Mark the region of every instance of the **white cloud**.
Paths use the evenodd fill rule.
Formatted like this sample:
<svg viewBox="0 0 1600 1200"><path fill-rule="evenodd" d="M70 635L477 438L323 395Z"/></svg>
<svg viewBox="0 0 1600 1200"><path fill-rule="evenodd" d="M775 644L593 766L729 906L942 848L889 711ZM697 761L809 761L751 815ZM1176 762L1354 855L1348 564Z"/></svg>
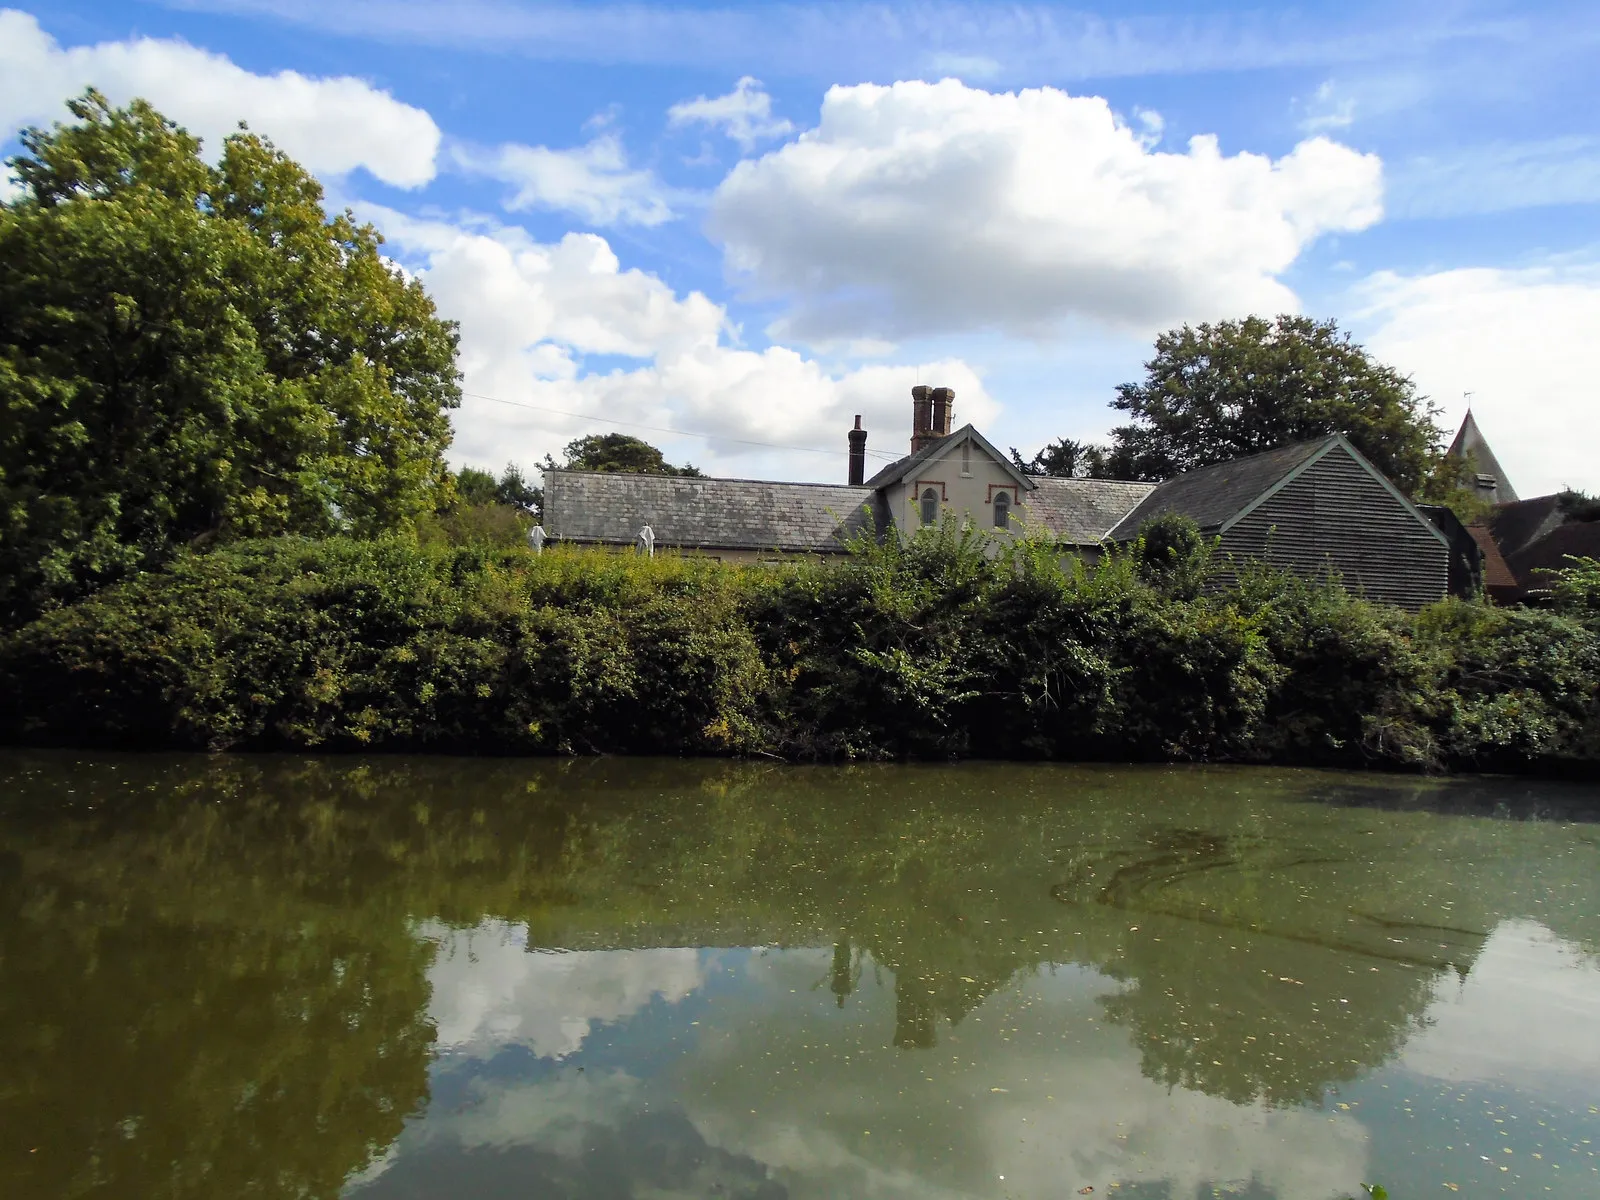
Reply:
<svg viewBox="0 0 1600 1200"><path fill-rule="evenodd" d="M1514 1086L1536 1095L1562 1094L1587 1100L1600 1073L1600 965L1534 921L1503 921L1491 934L1463 984L1442 980L1422 1031L1408 1043L1398 1065L1403 1069L1453 1082L1477 1081Z"/></svg>
<svg viewBox="0 0 1600 1200"><path fill-rule="evenodd" d="M649 171L630 168L619 137L605 132L583 147L563 150L509 143L489 151L457 146L452 157L462 169L513 185L517 189L505 204L512 211L539 208L574 212L598 227L625 224L655 226L674 218L661 182Z"/></svg>
<svg viewBox="0 0 1600 1200"><path fill-rule="evenodd" d="M1296 298L1278 278L1308 243L1325 233L1366 228L1381 217L1381 161L1322 138L1311 138L1277 161L1255 154L1224 155L1214 137L1194 137L1183 154L1154 152L1147 134L1121 123L1104 100L1043 88L997 95L948 80L830 88L816 130L730 172L715 195L708 229L756 293L792 297L796 310L773 332L804 337L888 336L986 327L1029 336L1047 336L1073 315L1145 330L1173 322L1293 309Z"/></svg>
<svg viewBox="0 0 1600 1200"><path fill-rule="evenodd" d="M795 128L789 120L772 117L770 97L754 77L744 76L738 80L733 92L714 98L701 97L673 105L668 111L669 125L702 124L720 128L746 151L759 141L784 136Z"/></svg>
<svg viewBox="0 0 1600 1200"><path fill-rule="evenodd" d="M1324 81L1305 106L1306 113L1299 124L1303 131L1310 133L1320 133L1347 128L1354 123L1356 104L1354 97L1344 94L1338 90L1332 81Z"/></svg>
<svg viewBox="0 0 1600 1200"><path fill-rule="evenodd" d="M314 173L343 174L361 166L386 183L411 189L431 181L441 134L430 115L361 80L347 76L317 79L286 70L270 76L248 73L225 57L177 41L144 38L64 49L41 28L32 14L0 9L0 128L8 134L27 124L43 124L68 117L62 103L93 84L118 104L140 96L200 137L212 155L220 152L221 142L243 119Z"/></svg>
<svg viewBox="0 0 1600 1200"><path fill-rule="evenodd" d="M529 950L526 927L488 919L472 929L454 929L427 923L418 934L436 942L438 949L427 976L430 988L429 1015L436 1027L435 1046L455 1054L491 1055L508 1044L525 1045L539 1057L562 1058L579 1051L594 1026L624 1021L658 997L670 1003L680 1001L702 986L704 976L697 950L681 948L556 953Z"/></svg>
<svg viewBox="0 0 1600 1200"><path fill-rule="evenodd" d="M1600 318L1600 265L1559 264L1531 270L1461 269L1409 277L1386 272L1370 278L1359 293L1369 333L1364 342L1377 357L1412 375L1421 391L1443 404L1450 422L1460 421L1465 405L1461 394L1473 392L1472 408L1518 493L1526 498L1571 486L1600 491L1600 472L1591 449L1600 442L1600 387L1596 383L1592 349Z"/></svg>
<svg viewBox="0 0 1600 1200"><path fill-rule="evenodd" d="M384 231L402 261L422 278L442 313L461 322L461 364L469 396L455 416L457 460L496 469L510 459L530 465L579 434L616 429L636 433L711 472L843 481L845 432L858 412L873 433L868 453L903 454L909 434L909 388L920 379L956 388L960 419L987 423L997 411L974 370L959 360L893 365L879 364L839 373L785 346L754 350L737 347L725 310L697 291L681 297L655 276L623 268L604 237L573 232L554 245L536 242L521 228L419 221L378 207L357 208ZM712 440L659 435L640 426L714 433ZM598 355L638 361L590 370L584 358Z"/></svg>

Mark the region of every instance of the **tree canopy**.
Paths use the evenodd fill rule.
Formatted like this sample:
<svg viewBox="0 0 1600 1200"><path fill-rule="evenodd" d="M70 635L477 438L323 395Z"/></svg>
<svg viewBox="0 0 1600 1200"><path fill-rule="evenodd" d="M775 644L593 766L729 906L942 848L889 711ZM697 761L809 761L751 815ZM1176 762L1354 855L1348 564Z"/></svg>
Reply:
<svg viewBox="0 0 1600 1200"><path fill-rule="evenodd" d="M1017 470L1026 475L1064 478L1105 477L1107 466L1107 450L1103 447L1062 437L1050 443L1033 456L1031 460L1025 460L1015 447L1010 448L1011 459Z"/></svg>
<svg viewBox="0 0 1600 1200"><path fill-rule="evenodd" d="M601 472L669 475L699 477L702 473L692 465L676 466L667 462L661 450L643 440L622 434L613 433L600 435L587 435L569 442L564 450L564 461L558 464L548 455L544 465L546 469L569 469Z"/></svg>
<svg viewBox="0 0 1600 1200"><path fill-rule="evenodd" d="M0 614L13 621L112 577L159 561L177 547L239 536L357 534L403 529L436 507L447 480L448 410L459 404L455 325L440 318L420 285L382 257L378 232L345 213L328 217L318 181L265 140L243 129L227 139L215 167L201 157L199 141L140 100L118 110L93 90L68 105L75 122L21 133L23 152L10 162L24 192L0 208Z"/></svg>
<svg viewBox="0 0 1600 1200"><path fill-rule="evenodd" d="M489 472L466 466L455 477L456 492L460 501L470 506L506 505L537 517L542 507L542 489L528 483L518 465L513 463L507 465L498 480Z"/></svg>
<svg viewBox="0 0 1600 1200"><path fill-rule="evenodd" d="M1284 314L1272 322L1258 316L1172 330L1159 335L1144 381L1120 385L1111 406L1131 416L1130 422L1115 429L1102 470L1113 477L1159 480L1181 472L1335 432L1342 434L1402 489L1414 495L1431 487L1447 489L1436 407L1417 394L1411 379L1374 359L1331 321Z"/></svg>

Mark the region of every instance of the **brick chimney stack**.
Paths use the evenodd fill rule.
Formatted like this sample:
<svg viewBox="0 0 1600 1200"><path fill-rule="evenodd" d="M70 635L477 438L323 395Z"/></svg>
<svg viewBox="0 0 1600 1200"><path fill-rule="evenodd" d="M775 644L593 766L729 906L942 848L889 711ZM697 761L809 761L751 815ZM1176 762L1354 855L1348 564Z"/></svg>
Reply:
<svg viewBox="0 0 1600 1200"><path fill-rule="evenodd" d="M932 388L925 385L918 385L912 389L913 401L913 427L910 450L914 454L929 445L950 435L953 410L954 390L946 387Z"/></svg>
<svg viewBox="0 0 1600 1200"><path fill-rule="evenodd" d="M848 458L848 483L852 486L861 486L864 482L865 454L867 432L861 426L861 417L858 413L855 417L855 427L848 432L849 453Z"/></svg>

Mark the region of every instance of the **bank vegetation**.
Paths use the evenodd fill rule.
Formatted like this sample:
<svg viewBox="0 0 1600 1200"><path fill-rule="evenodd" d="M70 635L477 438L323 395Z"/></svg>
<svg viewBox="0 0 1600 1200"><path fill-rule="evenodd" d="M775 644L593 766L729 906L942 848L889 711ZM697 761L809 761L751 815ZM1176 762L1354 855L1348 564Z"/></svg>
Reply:
<svg viewBox="0 0 1600 1200"><path fill-rule="evenodd" d="M1067 561L1046 540L1020 539L997 553L985 534L950 523L902 543L862 544L843 559L743 566L687 557L432 544L414 539L261 539L188 554L49 613L0 637L0 738L13 743L237 750L376 750L506 754L673 754L771 756L800 761L982 757L1069 760L1226 761L1446 770L1589 773L1600 758L1600 563L1575 562L1548 608L1503 608L1451 599L1414 614L1364 601L1333 580L1309 581L1256 566L1220 574L1211 549L1181 521L1150 525L1138 543L1091 566Z"/></svg>

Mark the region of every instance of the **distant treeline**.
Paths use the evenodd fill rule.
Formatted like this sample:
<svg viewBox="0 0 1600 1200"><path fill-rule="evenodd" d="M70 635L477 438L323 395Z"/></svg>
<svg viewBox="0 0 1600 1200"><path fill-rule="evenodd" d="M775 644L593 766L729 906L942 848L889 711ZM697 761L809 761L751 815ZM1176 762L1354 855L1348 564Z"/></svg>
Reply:
<svg viewBox="0 0 1600 1200"><path fill-rule="evenodd" d="M1054 547L1022 541L996 557L983 535L951 525L832 561L742 567L688 558L418 545L415 540L269 539L187 554L0 636L0 737L13 743L211 749L369 749L511 754L769 755L794 760L987 757L1074 760L1219 760L1434 770L1591 771L1600 758L1600 565L1580 564L1564 577L1552 608L1523 610L1449 600L1415 615L1365 602L1338 587L1253 568L1217 589L1206 549L1190 528L1167 524L1093 567L1062 567Z"/></svg>

